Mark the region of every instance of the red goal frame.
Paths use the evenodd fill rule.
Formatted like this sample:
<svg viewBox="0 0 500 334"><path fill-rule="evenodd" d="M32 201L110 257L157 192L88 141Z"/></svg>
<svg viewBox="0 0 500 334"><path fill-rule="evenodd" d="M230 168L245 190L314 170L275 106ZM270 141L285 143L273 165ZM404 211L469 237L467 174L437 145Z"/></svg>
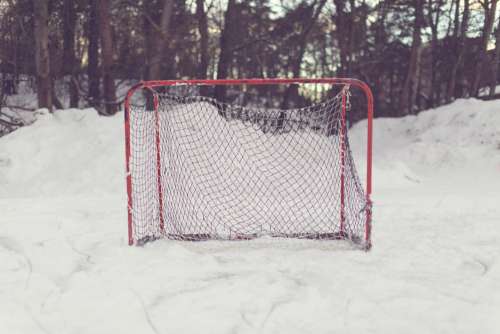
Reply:
<svg viewBox="0 0 500 334"><path fill-rule="evenodd" d="M373 124L373 117L374 111L372 91L366 83L358 79L346 78L296 78L288 79L273 78L269 79L232 79L210 80L197 79L187 80L164 80L142 81L132 87L127 93L124 103L124 111L126 172L127 202L128 230L128 245L134 245L132 214L132 182L130 170L131 144L130 146L130 124L129 117L130 113L131 99L135 92L142 89L150 90L153 94L153 104L157 122L156 137L156 147L157 161L160 162L160 150L158 112L158 97L155 93L154 88L165 86L183 86L250 85L306 84L327 84L340 86L355 87L361 90L364 94L366 98L367 108L367 135L366 176L366 218L364 240L366 249L371 248L371 228L372 212L371 208L372 178ZM346 99L344 94L342 97L342 137L341 144L344 148L345 142L344 138L346 126ZM342 169L340 194L341 200L341 227L344 219L343 207L344 209L344 176ZM158 191L160 194L159 199L161 208L162 194L161 184L158 179ZM160 214L160 228L164 227L163 215ZM340 158L344 160L344 154ZM340 163L344 166L344 161ZM160 177L160 171L157 176ZM159 163L157 168L160 168Z"/></svg>

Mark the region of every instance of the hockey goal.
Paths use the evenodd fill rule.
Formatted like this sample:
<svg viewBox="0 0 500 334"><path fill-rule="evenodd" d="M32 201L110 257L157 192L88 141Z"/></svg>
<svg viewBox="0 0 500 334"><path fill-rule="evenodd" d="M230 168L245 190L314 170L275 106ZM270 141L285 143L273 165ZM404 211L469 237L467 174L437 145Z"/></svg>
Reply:
<svg viewBox="0 0 500 334"><path fill-rule="evenodd" d="M244 240L264 236L290 238L329 239L345 239L366 249L371 247L371 181L373 100L371 91L365 83L355 79L324 78L318 79L183 80L142 82L129 90L125 102L126 172L128 203L128 244L139 244L162 237L180 240ZM366 166L366 180L364 189L357 173L347 131L347 114L351 111L351 88L356 88L366 96L360 107L366 108L367 128L366 154L362 159Z"/></svg>

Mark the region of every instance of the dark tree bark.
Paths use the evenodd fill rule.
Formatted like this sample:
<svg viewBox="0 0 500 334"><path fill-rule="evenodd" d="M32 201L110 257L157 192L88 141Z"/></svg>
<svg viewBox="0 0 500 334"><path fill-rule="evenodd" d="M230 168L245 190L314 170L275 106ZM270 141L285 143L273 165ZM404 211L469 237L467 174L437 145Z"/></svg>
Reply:
<svg viewBox="0 0 500 334"><path fill-rule="evenodd" d="M437 81L437 72L438 74L437 65L438 34L438 30L440 19L441 11L441 7L443 3L443 0L428 0L428 19L429 25L431 29L431 67L430 69L431 73L430 90L430 104L433 108L439 103L440 95L440 85Z"/></svg>
<svg viewBox="0 0 500 334"><path fill-rule="evenodd" d="M232 52L230 42L230 38L231 30L234 24L235 20L235 15L233 15L235 4L235 0L228 0L228 5L224 17L224 26L221 32L220 39L220 51L218 63L217 68L217 79L225 79L228 75ZM226 86L219 85L215 87L215 96L217 100L221 101L225 101L226 91Z"/></svg>
<svg viewBox="0 0 500 334"><path fill-rule="evenodd" d="M89 104L94 107L97 107L100 99L100 84L99 61L99 30L98 23L99 21L98 0L90 0L89 7L89 15L87 31L89 43L88 46L88 65L87 72L89 85L88 94Z"/></svg>
<svg viewBox="0 0 500 334"><path fill-rule="evenodd" d="M76 15L75 5L73 0L64 0L63 9L63 70L64 74L69 76L70 78L68 85L70 100L70 108L78 108L79 96L76 78L77 69L78 65L76 61L75 52L75 32L77 16Z"/></svg>
<svg viewBox="0 0 500 334"><path fill-rule="evenodd" d="M37 82L37 86L38 108L47 108L52 112L52 85L50 75L50 62L48 42L49 33L48 28L48 0L33 0L34 8L34 27L36 63Z"/></svg>
<svg viewBox="0 0 500 334"><path fill-rule="evenodd" d="M144 2L142 7L144 36L145 38L145 57L144 80L166 79L162 75L162 64L167 57L168 48L170 40L170 24L173 13L174 0L164 0L156 1L157 0ZM151 111L154 107L152 93L144 91L147 109Z"/></svg>
<svg viewBox="0 0 500 334"><path fill-rule="evenodd" d="M349 41L349 31L351 24L348 15L345 11L345 0L334 0L336 11L336 15L334 16L334 20L336 31L340 60L340 67L337 72L337 77L348 77L350 72L349 65L349 53L348 49Z"/></svg>
<svg viewBox="0 0 500 334"><path fill-rule="evenodd" d="M485 66L488 61L487 50L489 39L493 28L495 17L496 12L497 0L485 0L482 4L484 11L485 18L484 23L481 39L481 43L480 48L478 54L478 60L476 66L471 95L478 96L481 83L481 77L483 70Z"/></svg>
<svg viewBox="0 0 500 334"><path fill-rule="evenodd" d="M209 39L208 30L207 15L204 8L204 0L196 0L196 13L198 24L198 29L200 36L200 58L198 70L198 78L203 79L207 78L207 73L209 64L208 43L208 37Z"/></svg>
<svg viewBox="0 0 500 334"><path fill-rule="evenodd" d="M454 5L455 3L455 8L453 26L453 36L456 38L458 38L459 34L460 24L460 6L461 0L455 0Z"/></svg>
<svg viewBox="0 0 500 334"><path fill-rule="evenodd" d="M149 77L149 64L153 47L152 46L154 42L154 36L153 32L154 32L152 25L153 20L151 16L154 8L155 2L153 1L147 1L143 2L141 7L143 18L142 23L143 21L143 26L144 46L145 52L143 74L143 79L148 81Z"/></svg>
<svg viewBox="0 0 500 334"><path fill-rule="evenodd" d="M105 109L106 115L114 115L118 110L118 106L116 100L116 92L113 73L112 74L113 60L113 42L110 21L110 13L109 0L99 0L99 28L101 45L102 59L103 85L104 91Z"/></svg>
<svg viewBox="0 0 500 334"><path fill-rule="evenodd" d="M500 20L499 20L496 31L495 37L495 50L491 74L491 79L489 89L489 96L492 97L496 94L495 93L497 82L499 68L500 54Z"/></svg>
<svg viewBox="0 0 500 334"><path fill-rule="evenodd" d="M384 49L387 42L386 23L387 17L389 10L389 2L384 2L380 4L377 12L377 16L375 36L375 55L376 59L379 64L374 67L373 83L373 90L375 101L381 110L385 110L390 111L393 101L392 79L393 75L391 69L388 73L380 63L385 56L384 53ZM386 91L387 81L389 84L389 92ZM389 107L386 102L389 97Z"/></svg>
<svg viewBox="0 0 500 334"><path fill-rule="evenodd" d="M342 77L348 77L352 75L352 59L355 43L356 26L360 23L356 21L360 19L356 5L355 0L334 0L336 13L333 17L333 21L335 25L336 33L336 38L338 45L340 60L340 66L337 71L337 76ZM349 11L346 10L346 5L349 4ZM382 8L386 4L381 4Z"/></svg>
<svg viewBox="0 0 500 334"><path fill-rule="evenodd" d="M153 33L151 34L152 38L149 42L149 46L151 49L148 53L149 57L148 64L148 72L147 76L148 80L157 79L161 79L161 67L163 59L165 59L165 54L168 47L169 39L169 31L171 16L172 18L174 0L164 0L159 24L153 23L151 16L148 19L150 27Z"/></svg>
<svg viewBox="0 0 500 334"><path fill-rule="evenodd" d="M462 16L462 20L460 26L460 30L456 30L455 40L458 42L457 49L457 55L451 71L450 78L447 90L447 102L451 102L453 98L464 95L463 86L459 86L463 89L457 94L456 92L457 82L462 82L464 61L466 50L466 34L468 27L469 16L470 12L469 7L469 0L464 0L464 7ZM461 3L457 0L457 7ZM455 20L458 20L458 15L456 15ZM458 21L455 25L458 26Z"/></svg>
<svg viewBox="0 0 500 334"><path fill-rule="evenodd" d="M422 43L421 36L421 29L423 25L423 0L414 0L415 17L414 21L413 36L411 51L407 76L406 76L400 98L399 105L400 112L404 115L412 113L413 107L416 103L416 97L418 88L420 72L421 52L421 47Z"/></svg>

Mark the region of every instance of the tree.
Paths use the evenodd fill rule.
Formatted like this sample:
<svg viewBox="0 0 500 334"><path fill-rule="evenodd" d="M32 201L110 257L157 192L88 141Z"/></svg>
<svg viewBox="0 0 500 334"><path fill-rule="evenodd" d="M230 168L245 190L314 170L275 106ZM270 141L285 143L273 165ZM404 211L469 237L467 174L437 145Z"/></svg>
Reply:
<svg viewBox="0 0 500 334"><path fill-rule="evenodd" d="M198 29L200 36L200 43L199 47L200 51L200 57L198 69L198 78L202 79L206 78L209 64L208 44L209 42L208 38L209 38L208 28L207 15L204 8L204 0L196 0L196 13L198 24Z"/></svg>
<svg viewBox="0 0 500 334"><path fill-rule="evenodd" d="M96 107L103 114L114 113L117 108L115 85L124 80L147 80L177 78L231 78L313 76L351 76L366 81L373 89L377 113L382 116L400 116L415 112L427 106L437 106L463 96L474 96L480 87L489 86L490 96L494 97L500 66L500 22L494 21L498 0L296 0L292 1L260 0L245 1L241 0L138 0L4 0L0 7L0 74L4 93L13 93L19 80L37 80L41 105L51 105L54 110L62 106L54 93L53 87L70 78L67 88L71 107L86 104ZM284 108L299 107L330 93L317 87L313 91L299 90L293 85L288 87L260 86L246 89L241 103L262 102L269 108ZM237 97L226 92L230 87L218 86L214 88L201 87L199 92L203 95L214 90L214 96L222 101ZM356 112L355 104L348 117L354 122L364 116ZM496 50L486 50L494 35L496 40ZM88 76L79 76L84 71Z"/></svg>
<svg viewBox="0 0 500 334"><path fill-rule="evenodd" d="M230 60L232 53L232 34L233 26L237 23L234 7L235 9L236 4L235 0L228 0L227 8L225 12L224 19L224 25L220 35L220 39L219 48L220 50L218 63L217 68L217 79L222 79L227 78L229 70ZM225 100L226 90L226 86L220 85L215 87L215 96L218 100L223 101Z"/></svg>
<svg viewBox="0 0 500 334"><path fill-rule="evenodd" d="M102 65L103 79L105 111L107 115L112 115L117 112L118 108L116 100L116 94L114 78L112 71L113 63L113 41L110 22L110 13L109 0L99 0L99 27L102 55Z"/></svg>
<svg viewBox="0 0 500 334"><path fill-rule="evenodd" d="M412 36L412 41L411 52L408 69L404 84L400 98L399 105L400 111L403 115L412 113L414 104L416 106L416 99L420 76L421 49L422 43L421 34L421 30L423 26L423 0L413 0L414 13L414 24Z"/></svg>
<svg viewBox="0 0 500 334"><path fill-rule="evenodd" d="M438 29L440 21L442 8L443 4L443 0L428 0L427 16L427 21L431 29L431 44L430 55L431 53L430 68L431 75L430 84L430 95L429 97L431 106L434 108L439 101L441 94L441 85L438 85L437 79L437 74L439 73L438 66L438 54L437 56L439 42L438 37Z"/></svg>
<svg viewBox="0 0 500 334"><path fill-rule="evenodd" d="M89 85L88 94L89 104L94 107L97 107L100 99L100 84L99 61L99 17L98 0L89 0L87 32L88 46L88 61L87 72Z"/></svg>
<svg viewBox="0 0 500 334"><path fill-rule="evenodd" d="M476 63L476 67L473 81L472 90L472 95L477 96L479 95L479 90L481 83L481 76L484 69L488 61L487 51L489 39L492 32L493 27L495 19L497 0L485 0L482 2L480 2L483 8L484 12L484 23L482 31L480 47L478 51L478 59Z"/></svg>
<svg viewBox="0 0 500 334"><path fill-rule="evenodd" d="M393 98L392 90L390 88L391 80L393 76L392 73L388 74L384 62L388 58L386 52L388 41L387 25L386 22L389 11L389 1L383 1L378 4L377 13L377 18L373 25L373 39L374 41L373 52L367 53L367 57L374 62L370 69L369 76L373 81L373 90L375 101L387 115L391 114L393 110L391 110ZM394 63L394 59L390 61ZM395 67L392 65L391 69ZM388 99L390 102L386 103Z"/></svg>
<svg viewBox="0 0 500 334"><path fill-rule="evenodd" d="M78 108L79 96L76 74L79 66L78 66L75 55L75 40L76 20L77 20L75 4L73 0L64 0L63 7L63 71L65 75L68 75L70 80L68 85L70 100L70 107L74 108Z"/></svg>
<svg viewBox="0 0 500 334"><path fill-rule="evenodd" d="M456 96L464 96L463 88L459 94L456 93L457 81L461 83L463 76L463 72L464 60L466 52L466 35L468 27L469 16L470 12L469 7L469 0L464 0L464 6L460 28L458 29L459 24L458 23L459 17L458 10L460 6L460 1L457 0L456 5L455 25L454 34L454 39L457 44L455 54L456 54L451 73L447 91L447 96L446 101L451 102Z"/></svg>
<svg viewBox="0 0 500 334"><path fill-rule="evenodd" d="M340 60L339 69L336 74L340 77L348 77L350 74L350 64L349 58L352 53L350 46L352 45L351 41L352 35L350 32L352 29L355 8L355 4L353 0L350 0L350 5L351 11L347 14L345 7L347 1L341 0L334 0L336 10L336 14L332 17L335 24L336 34Z"/></svg>
<svg viewBox="0 0 500 334"><path fill-rule="evenodd" d="M35 45L36 63L37 85L38 107L41 108L48 108L50 112L52 109L52 86L50 74L50 63L48 41L49 43L48 18L48 0L33 0L34 10L34 25Z"/></svg>
<svg viewBox="0 0 500 334"><path fill-rule="evenodd" d="M489 95L490 97L494 97L497 83L497 79L498 75L500 58L500 18L499 18L497 27L496 31L495 46L495 50L493 62L492 67L490 84L489 89Z"/></svg>
<svg viewBox="0 0 500 334"><path fill-rule="evenodd" d="M146 36L148 49L147 53L148 57L147 64L147 80L161 79L161 67L169 42L169 31L171 16L172 18L174 0L163 0L160 19L159 23L154 21L154 19L149 15L150 11L149 10L145 12L146 19L146 23L148 26L148 30L151 32L149 36ZM147 5L146 9L151 9L152 4L154 9L154 2L152 2Z"/></svg>

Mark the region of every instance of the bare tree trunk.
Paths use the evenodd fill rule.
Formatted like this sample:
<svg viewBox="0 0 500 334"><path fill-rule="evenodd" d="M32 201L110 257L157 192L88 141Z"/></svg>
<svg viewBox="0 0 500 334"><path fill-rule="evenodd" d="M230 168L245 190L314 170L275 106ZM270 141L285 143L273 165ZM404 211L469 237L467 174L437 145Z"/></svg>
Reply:
<svg viewBox="0 0 500 334"><path fill-rule="evenodd" d="M207 15L204 8L204 0L196 0L196 14L198 22L198 30L200 34L200 61L198 69L198 76L200 79L204 79L207 77L207 73L209 64L208 45L208 30Z"/></svg>
<svg viewBox="0 0 500 334"><path fill-rule="evenodd" d="M337 72L337 76L341 77L345 77L349 76L349 61L348 46L349 30L351 26L349 22L348 13L345 12L345 0L334 0L336 10L335 21L336 32L340 58L340 68Z"/></svg>
<svg viewBox="0 0 500 334"><path fill-rule="evenodd" d="M392 72L389 70L389 86L390 84L389 95L386 91L386 87L384 87L387 83L387 71L380 66L376 66L375 74L373 78L373 82L375 103L379 106L379 110L387 110L387 97L388 95L390 100L389 105L393 106L392 95ZM375 36L375 56L378 60L384 57L384 51L387 41L385 26L386 26L386 21L389 10L389 2L384 2L378 7Z"/></svg>
<svg viewBox="0 0 500 334"><path fill-rule="evenodd" d="M412 109L415 104L420 72L421 48L421 30L423 23L423 0L414 0L415 16L412 45L408 71L404 84L399 103L400 111L403 115L412 113Z"/></svg>
<svg viewBox="0 0 500 334"><path fill-rule="evenodd" d="M64 44L63 49L63 73L70 76L70 80L68 84L70 100L69 106L73 109L78 107L79 96L78 89L76 82L76 74L77 64L75 54L75 42L76 14L75 5L73 0L64 0L63 9L63 40Z"/></svg>
<svg viewBox="0 0 500 334"><path fill-rule="evenodd" d="M118 110L118 106L116 102L116 93L114 79L112 71L113 63L113 42L110 21L110 13L109 0L99 0L99 25L101 45L102 51L103 79L105 106L106 114L111 115L115 114Z"/></svg>
<svg viewBox="0 0 500 334"><path fill-rule="evenodd" d="M220 51L218 63L217 68L217 79L222 79L227 78L232 52L230 42L230 35L234 20L236 19L233 16L233 11L235 4L235 0L228 0L228 5L224 17L224 26L220 38ZM226 93L226 86L219 85L215 87L215 97L220 101L224 101Z"/></svg>
<svg viewBox="0 0 500 334"><path fill-rule="evenodd" d="M463 65L465 56L466 48L466 33L468 28L469 12L469 0L464 0L464 8L462 16L462 21L460 25L460 31L455 35L455 39L458 41L457 52L458 53L455 61L450 75L450 79L447 91L447 101L451 102L453 98L457 97L456 91L457 83L462 81L463 73ZM463 91L457 96L462 96L464 92ZM460 5L458 1L457 6ZM457 20L457 16L455 19ZM458 26L458 22L456 25Z"/></svg>
<svg viewBox="0 0 500 334"><path fill-rule="evenodd" d="M48 0L33 0L34 8L34 27L35 45L36 63L37 85L38 108L47 108L52 112L52 88L50 74L50 63L48 43Z"/></svg>
<svg viewBox="0 0 500 334"><path fill-rule="evenodd" d="M392 116L396 117L400 115L399 114L396 107L395 106L395 102L397 98L397 94L395 93L395 89L394 89L396 84L395 81L394 69L391 67L389 71L390 75L390 90L389 95L390 93L390 99L391 111Z"/></svg>
<svg viewBox="0 0 500 334"><path fill-rule="evenodd" d="M357 14L356 1L354 0L349 0L351 9L349 17L349 26L347 38L348 38L347 45L347 75L350 76L352 75L352 69L354 52L355 36L356 31L355 27L358 13Z"/></svg>
<svg viewBox="0 0 500 334"><path fill-rule="evenodd" d="M490 87L489 92L489 96L492 97L496 94L495 93L497 82L499 68L500 54L500 20L499 20L496 32L495 48L495 52L492 66Z"/></svg>
<svg viewBox="0 0 500 334"><path fill-rule="evenodd" d="M150 23L155 31L153 40L150 41L151 52L149 52L148 77L149 80L156 79L161 79L161 66L164 55L168 45L170 20L172 15L174 0L164 0L163 5L159 26L155 24Z"/></svg>
<svg viewBox="0 0 500 334"><path fill-rule="evenodd" d="M481 83L481 75L484 68L488 60L487 51L488 43L493 27L495 18L496 10L497 0L486 0L482 3L485 17L482 36L481 41L480 49L478 53L479 57L476 67L472 89L471 95L478 96Z"/></svg>
<svg viewBox="0 0 500 334"><path fill-rule="evenodd" d="M89 17L87 31L89 41L88 48L88 65L87 72L89 85L88 94L89 101L91 106L97 107L100 99L100 84L99 61L99 29L98 24L99 20L97 4L99 0L90 0Z"/></svg>
<svg viewBox="0 0 500 334"><path fill-rule="evenodd" d="M440 16L441 12L442 0L428 0L428 20L431 30L431 64L430 68L431 72L430 91L429 97L431 107L435 107L439 103L438 98L439 100L439 90L441 90L437 87L437 70L436 66L437 62L438 35L438 31ZM436 12L434 17L433 3L436 7Z"/></svg>
<svg viewBox="0 0 500 334"><path fill-rule="evenodd" d="M460 22L459 23L460 15L460 4L461 0L455 0L455 8L453 26L453 36L456 38L458 38L459 34L459 30ZM469 0L465 0L467 1Z"/></svg>
<svg viewBox="0 0 500 334"><path fill-rule="evenodd" d="M153 8L156 3L153 1L146 1L142 3L142 9L141 7L143 18L143 29L142 33L144 37L144 48L145 52L143 74L143 80L149 80L149 68L150 64L149 64L152 52L153 52L153 45L155 38L153 33L152 20L151 13L153 12Z"/></svg>

